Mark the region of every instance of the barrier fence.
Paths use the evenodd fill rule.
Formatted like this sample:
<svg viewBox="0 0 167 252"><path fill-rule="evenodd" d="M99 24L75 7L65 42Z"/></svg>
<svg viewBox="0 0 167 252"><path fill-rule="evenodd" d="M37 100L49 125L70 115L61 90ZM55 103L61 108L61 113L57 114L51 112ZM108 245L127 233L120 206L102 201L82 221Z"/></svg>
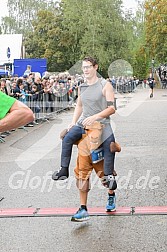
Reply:
<svg viewBox="0 0 167 252"><path fill-rule="evenodd" d="M50 94L46 93L42 93L44 94L38 94L38 96L37 97L33 95L27 95L25 104L29 107L31 108L34 113L36 118L43 117L44 117L49 114L52 114L60 112L70 107L69 102L70 102L69 97L67 93L61 96L59 95Z"/></svg>
<svg viewBox="0 0 167 252"><path fill-rule="evenodd" d="M70 108L71 107L68 93L66 93L63 95L57 95L45 93L41 94L39 92L38 96L32 95L27 94L24 103L30 108L31 108L35 116L35 121L29 124L22 127L20 128L26 130L25 126L31 126L31 127L38 123L43 121L48 120L55 117L55 115ZM16 130L14 128L12 131L8 131L6 132L0 133L0 143L6 142L5 141L5 137L11 134L11 132ZM73 98L72 98L73 100L75 99Z"/></svg>

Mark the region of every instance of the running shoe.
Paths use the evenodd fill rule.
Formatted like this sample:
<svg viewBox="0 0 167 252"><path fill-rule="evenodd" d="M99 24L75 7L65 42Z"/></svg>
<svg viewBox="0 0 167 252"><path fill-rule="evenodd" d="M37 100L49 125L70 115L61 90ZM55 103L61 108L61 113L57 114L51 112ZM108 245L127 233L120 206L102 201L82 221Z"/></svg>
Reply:
<svg viewBox="0 0 167 252"><path fill-rule="evenodd" d="M71 221L77 222L81 222L85 221L89 219L89 216L88 211L84 210L86 209L78 208L80 209L76 212L77 213L73 215L71 219Z"/></svg>
<svg viewBox="0 0 167 252"><path fill-rule="evenodd" d="M116 209L116 196L110 196L112 195L108 196L108 199L106 207L106 211L109 212L117 210Z"/></svg>

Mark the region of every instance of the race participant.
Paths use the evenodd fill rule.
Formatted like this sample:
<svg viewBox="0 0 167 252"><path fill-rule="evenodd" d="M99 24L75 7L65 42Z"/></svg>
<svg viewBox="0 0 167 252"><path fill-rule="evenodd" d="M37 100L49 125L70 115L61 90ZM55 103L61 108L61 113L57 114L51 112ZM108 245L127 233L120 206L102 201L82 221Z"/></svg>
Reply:
<svg viewBox="0 0 167 252"><path fill-rule="evenodd" d="M96 60L91 57L85 57L82 62L82 68L86 82L79 86L78 95L78 100L75 109L72 122L69 126L68 131L64 138L62 142L61 163L61 167L59 171L55 171L52 176L52 180L61 180L69 178L69 166L71 158L72 148L74 143L82 138L83 128L91 124L96 121L98 121L104 124L102 135L102 146L104 150L104 176L109 180L113 173L114 167L115 153L110 151L110 144L115 141L114 135L110 123L110 115L115 114L114 99L114 94L112 86L110 82L98 77L97 74L98 65ZM115 203L115 194L113 193L114 200Z"/></svg>
<svg viewBox="0 0 167 252"><path fill-rule="evenodd" d="M103 129L102 137L103 141L102 145L104 149L104 175L111 175L114 169L114 162L115 154L110 152L110 146L111 142L115 142L114 135L110 123L110 115L115 114L114 99L114 95L112 86L110 82L103 79L97 77L97 73L98 65L95 59L91 57L86 57L82 62L82 68L86 82L80 85L78 90L79 94L77 104L74 113L72 122L69 126L68 131L64 138L62 142L61 161L61 166L59 171L55 171L51 177L55 180L61 180L65 179L69 177L69 166L71 158L72 148L73 144L77 141L82 138L82 132L84 127L96 121L102 122L105 126Z"/></svg>
<svg viewBox="0 0 167 252"><path fill-rule="evenodd" d="M153 96L153 91L155 83L155 81L153 77L149 77L148 80L148 84L151 90L150 97L151 99Z"/></svg>

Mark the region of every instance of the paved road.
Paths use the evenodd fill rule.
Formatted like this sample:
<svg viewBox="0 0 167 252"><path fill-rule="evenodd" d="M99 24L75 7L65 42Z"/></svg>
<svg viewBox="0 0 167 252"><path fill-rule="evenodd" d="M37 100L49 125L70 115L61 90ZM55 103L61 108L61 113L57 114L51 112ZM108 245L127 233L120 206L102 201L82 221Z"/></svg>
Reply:
<svg viewBox="0 0 167 252"><path fill-rule="evenodd" d="M167 251L167 220L166 215L133 216L92 216L88 222L78 224L70 222L70 217L52 217L4 218L0 218L0 251L23 252L50 252L54 251L63 252L67 251L112 252L136 252L140 251L151 252ZM122 145L122 152L116 155L116 169L118 174L117 207L134 206L167 206L167 199L166 195L167 181L167 90L156 90L154 98L149 98L149 90L140 90L133 94L118 96L118 111L112 118L112 123L117 141ZM59 167L61 143L59 139L59 132L68 125L71 119L72 111L61 114L53 121L39 125L27 131L18 130L6 138L6 142L0 145L1 174L0 181L0 196L5 197L0 203L0 209L11 208L30 208L73 207L78 208L79 199L73 176L73 170L77 153L77 149L74 146L70 172L70 180L62 183L56 183L51 181L50 177L53 171ZM88 207L105 207L107 197L105 189L96 181L89 195ZM93 173L93 183L96 178Z"/></svg>

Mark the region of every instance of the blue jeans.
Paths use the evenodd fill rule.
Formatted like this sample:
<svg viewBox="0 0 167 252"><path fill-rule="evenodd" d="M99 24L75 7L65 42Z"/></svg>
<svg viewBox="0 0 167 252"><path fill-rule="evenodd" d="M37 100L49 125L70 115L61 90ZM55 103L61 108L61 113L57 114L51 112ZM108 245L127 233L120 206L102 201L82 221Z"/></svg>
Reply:
<svg viewBox="0 0 167 252"><path fill-rule="evenodd" d="M82 134L86 133L85 132L83 128L75 125L76 126L73 126L65 136L62 141L61 163L61 167L68 168L70 164L71 157L72 151L72 147L74 143L82 138ZM103 130L102 137L102 144L104 151L104 174L106 175L110 175L113 173L114 167L115 153L111 153L110 148L110 146L111 142L115 142L114 134L113 133L110 124L106 124Z"/></svg>

